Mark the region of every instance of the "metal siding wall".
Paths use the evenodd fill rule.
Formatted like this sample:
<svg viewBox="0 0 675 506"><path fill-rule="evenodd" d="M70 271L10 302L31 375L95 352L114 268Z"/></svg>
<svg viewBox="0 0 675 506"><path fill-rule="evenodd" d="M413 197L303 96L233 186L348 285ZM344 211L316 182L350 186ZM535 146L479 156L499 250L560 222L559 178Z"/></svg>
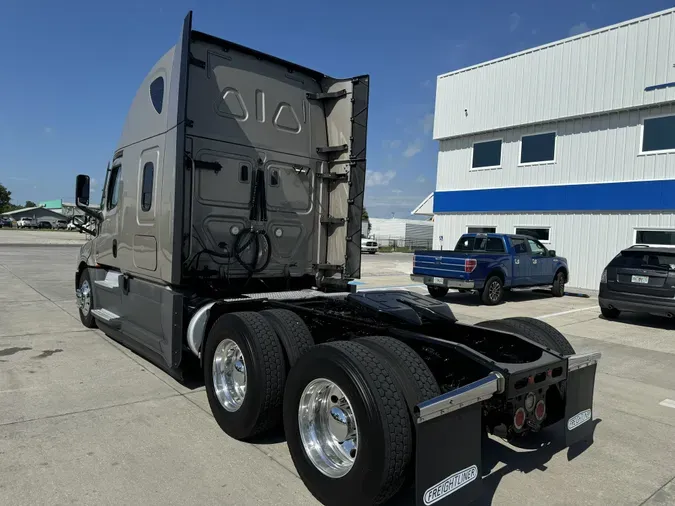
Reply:
<svg viewBox="0 0 675 506"><path fill-rule="evenodd" d="M567 258L570 268L570 287L597 290L601 273L608 262L622 249L634 243L635 228L668 228L675 229L675 213L652 213L638 214L620 213L566 214L534 213L532 214L467 214L437 215L435 219L434 236L434 248L440 249L439 235L444 235L443 249L453 249L459 237L466 232L466 225L488 225L497 226L498 233L514 233L515 226L551 226L551 231L549 249L555 249L558 254Z"/></svg>
<svg viewBox="0 0 675 506"><path fill-rule="evenodd" d="M401 220L383 219L378 219L370 218L371 226L371 234L376 238L380 238L405 239L405 222Z"/></svg>
<svg viewBox="0 0 675 506"><path fill-rule="evenodd" d="M405 226L405 239L409 239L414 240L418 239L421 240L432 240L433 236L433 224L431 223L427 224L423 223L418 224L406 223Z"/></svg>
<svg viewBox="0 0 675 506"><path fill-rule="evenodd" d="M434 138L439 139L523 125L661 103L675 100L675 87L645 92L648 86L675 82L675 10L671 10L554 43L439 77L437 83Z"/></svg>
<svg viewBox="0 0 675 506"><path fill-rule="evenodd" d="M655 115L675 114L675 103L646 109L621 112L512 129L490 134L480 134L441 141L438 158L437 191L448 190L564 184L675 178L675 153L639 155L643 118ZM520 136L556 130L556 163L525 166L519 166ZM472 143L502 137L502 169L471 170Z"/></svg>

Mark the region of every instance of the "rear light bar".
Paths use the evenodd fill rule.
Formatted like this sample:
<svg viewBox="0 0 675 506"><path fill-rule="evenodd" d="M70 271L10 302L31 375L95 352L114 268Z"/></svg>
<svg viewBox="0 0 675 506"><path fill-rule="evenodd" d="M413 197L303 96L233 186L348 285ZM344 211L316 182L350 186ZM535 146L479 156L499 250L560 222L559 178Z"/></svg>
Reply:
<svg viewBox="0 0 675 506"><path fill-rule="evenodd" d="M470 273L474 271L477 266L477 260L475 259L465 259L465 263L464 268L466 273Z"/></svg>

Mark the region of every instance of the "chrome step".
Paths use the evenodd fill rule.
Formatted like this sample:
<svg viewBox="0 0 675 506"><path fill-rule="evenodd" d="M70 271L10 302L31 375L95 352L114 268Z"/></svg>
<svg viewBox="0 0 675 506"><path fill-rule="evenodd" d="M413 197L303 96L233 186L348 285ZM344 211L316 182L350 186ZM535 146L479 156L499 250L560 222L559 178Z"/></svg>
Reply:
<svg viewBox="0 0 675 506"><path fill-rule="evenodd" d="M92 315L97 319L102 321L109 325L117 327L121 322L121 317L118 315L106 309L103 308L99 309L95 309L91 311Z"/></svg>
<svg viewBox="0 0 675 506"><path fill-rule="evenodd" d="M107 271L105 279L101 280L95 280L94 283L96 286L112 290L119 288L120 284L119 280L122 276L122 274L118 272Z"/></svg>

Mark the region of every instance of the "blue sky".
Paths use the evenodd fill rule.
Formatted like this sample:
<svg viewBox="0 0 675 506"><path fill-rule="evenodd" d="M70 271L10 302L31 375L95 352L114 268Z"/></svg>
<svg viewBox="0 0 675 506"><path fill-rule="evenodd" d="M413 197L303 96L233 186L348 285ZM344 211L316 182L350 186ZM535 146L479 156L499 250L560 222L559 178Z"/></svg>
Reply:
<svg viewBox="0 0 675 506"><path fill-rule="evenodd" d="M9 188L16 203L62 198L73 201L75 174L89 173L100 187L105 167L118 140L126 112L141 80L157 59L176 43L183 17L190 8L194 11L194 28L290 60L340 78L365 73L371 74L366 204L372 217L408 217L411 210L435 188L437 143L431 139L436 75L578 33L675 6L673 0L603 0L558 2L533 0L451 2L418 0L414 2L369 0L332 2L306 1L197 1L190 3L151 0L109 2L4 0L0 20L0 50L3 66L0 76L0 182Z"/></svg>

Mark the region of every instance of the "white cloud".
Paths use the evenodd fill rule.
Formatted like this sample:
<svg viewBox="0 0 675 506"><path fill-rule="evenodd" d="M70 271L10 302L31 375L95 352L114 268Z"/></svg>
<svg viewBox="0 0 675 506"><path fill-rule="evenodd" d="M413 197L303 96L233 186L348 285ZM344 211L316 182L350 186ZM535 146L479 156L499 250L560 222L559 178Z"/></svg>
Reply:
<svg viewBox="0 0 675 506"><path fill-rule="evenodd" d="M431 81L429 78L421 83L421 87L425 88L429 88L431 85Z"/></svg>
<svg viewBox="0 0 675 506"><path fill-rule="evenodd" d="M29 181L29 178L19 177L13 176L9 176L8 179L16 181L24 182Z"/></svg>
<svg viewBox="0 0 675 506"><path fill-rule="evenodd" d="M382 143L384 148L387 149L398 149L401 145L401 140L384 140Z"/></svg>
<svg viewBox="0 0 675 506"><path fill-rule="evenodd" d="M518 28L520 21L521 18L519 14L514 12L514 13L510 14L509 19L509 32L513 32Z"/></svg>
<svg viewBox="0 0 675 506"><path fill-rule="evenodd" d="M90 181L90 187L94 188L98 186L98 182L96 178L91 178Z"/></svg>
<svg viewBox="0 0 675 506"><path fill-rule="evenodd" d="M392 192L393 193L397 195L400 195L402 192L402 190L398 189L393 189Z"/></svg>
<svg viewBox="0 0 675 506"><path fill-rule="evenodd" d="M371 172L367 172L366 179L366 186L387 186L396 175L396 172L389 170L390 171L382 172L377 171Z"/></svg>
<svg viewBox="0 0 675 506"><path fill-rule="evenodd" d="M422 120L422 122L423 130L425 134L429 134L433 129L434 119L434 113L427 113Z"/></svg>
<svg viewBox="0 0 675 506"><path fill-rule="evenodd" d="M597 2L592 2L591 5L592 10L597 11L599 10L599 6Z"/></svg>
<svg viewBox="0 0 675 506"><path fill-rule="evenodd" d="M416 182L419 183L424 183L426 182L426 178L423 176L421 175L417 177Z"/></svg>
<svg viewBox="0 0 675 506"><path fill-rule="evenodd" d="M581 34L590 30L589 25L585 22L581 22L571 27L569 31L569 36L573 36Z"/></svg>
<svg viewBox="0 0 675 506"><path fill-rule="evenodd" d="M51 134L53 131L54 130L50 127L48 126L44 128L44 132L47 134Z"/></svg>
<svg viewBox="0 0 675 506"><path fill-rule="evenodd" d="M406 148L403 153L403 157L410 158L421 152L422 148L422 142L419 138L413 142L408 144Z"/></svg>

